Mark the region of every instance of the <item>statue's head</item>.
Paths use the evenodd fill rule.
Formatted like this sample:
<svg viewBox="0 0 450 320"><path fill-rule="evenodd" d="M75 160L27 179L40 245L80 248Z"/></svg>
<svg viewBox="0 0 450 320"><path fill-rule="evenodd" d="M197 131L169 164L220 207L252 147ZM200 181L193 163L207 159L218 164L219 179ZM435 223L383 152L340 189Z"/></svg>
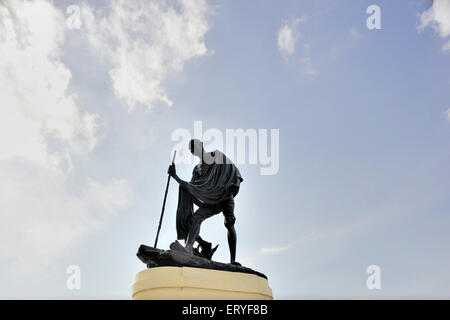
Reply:
<svg viewBox="0 0 450 320"><path fill-rule="evenodd" d="M199 156L197 157L202 158L204 151L203 147L203 143L198 139L191 139L189 143L189 148L191 152L194 156Z"/></svg>

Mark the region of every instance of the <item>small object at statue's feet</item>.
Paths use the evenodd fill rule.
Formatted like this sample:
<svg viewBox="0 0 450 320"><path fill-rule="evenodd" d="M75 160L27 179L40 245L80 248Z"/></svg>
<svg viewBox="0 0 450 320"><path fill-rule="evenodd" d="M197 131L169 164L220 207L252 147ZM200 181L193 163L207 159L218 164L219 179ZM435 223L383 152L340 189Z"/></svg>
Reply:
<svg viewBox="0 0 450 320"><path fill-rule="evenodd" d="M200 244L197 248L193 248L193 255L210 260L217 249L218 245L217 245L213 248L212 249L212 244L209 243L205 246L201 246Z"/></svg>
<svg viewBox="0 0 450 320"><path fill-rule="evenodd" d="M211 244L205 248L200 246L196 248L185 246L184 246L177 241L175 241L170 245L170 249L184 254L197 256L203 258L210 260L217 249L219 245L216 245L213 249Z"/></svg>
<svg viewBox="0 0 450 320"><path fill-rule="evenodd" d="M205 247L201 246L201 251L197 251L198 256L211 260L211 259L213 255L216 251L219 245L216 245L213 249L211 243L208 243L207 247L206 245Z"/></svg>
<svg viewBox="0 0 450 320"><path fill-rule="evenodd" d="M212 243L208 242L207 243L205 246L200 246L201 248L201 252L203 255L207 255L211 253L212 247Z"/></svg>

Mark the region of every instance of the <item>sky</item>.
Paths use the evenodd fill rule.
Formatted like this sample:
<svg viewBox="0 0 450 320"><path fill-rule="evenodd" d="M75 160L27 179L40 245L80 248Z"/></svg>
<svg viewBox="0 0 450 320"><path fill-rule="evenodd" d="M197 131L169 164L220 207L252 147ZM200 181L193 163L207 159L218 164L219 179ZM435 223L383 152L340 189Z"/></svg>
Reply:
<svg viewBox="0 0 450 320"><path fill-rule="evenodd" d="M152 245L155 238L173 149L178 151L177 172L182 179L189 180L195 161L187 155L179 132L206 140L206 151L225 148L229 141L226 132L241 129L256 133L258 155L251 163L252 144L244 151L245 161L237 164L244 179L235 202L236 228L238 236L237 262L266 274L276 299L341 299L450 298L450 71L450 2L443 0L389 1L385 0L245 1L190 0L144 1L103 0L99 1L4 0L0 4L0 259L0 299L130 299L135 275L146 267L135 255L140 244ZM219 246L214 258L218 261L228 262L227 237L221 214L204 221L201 236ZM178 189L172 180L158 247L167 249L176 238L175 221ZM380 287L369 289L367 267L377 266ZM79 272L79 287L69 285L74 265Z"/></svg>

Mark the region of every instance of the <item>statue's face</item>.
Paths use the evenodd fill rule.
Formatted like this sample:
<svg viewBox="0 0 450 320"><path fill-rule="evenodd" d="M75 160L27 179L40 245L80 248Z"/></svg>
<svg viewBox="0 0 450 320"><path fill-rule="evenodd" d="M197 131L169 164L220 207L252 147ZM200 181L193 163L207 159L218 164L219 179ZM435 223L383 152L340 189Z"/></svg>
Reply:
<svg viewBox="0 0 450 320"><path fill-rule="evenodd" d="M202 155L203 146L201 142L202 141L196 140L192 140L189 147L192 154L195 156L201 157Z"/></svg>

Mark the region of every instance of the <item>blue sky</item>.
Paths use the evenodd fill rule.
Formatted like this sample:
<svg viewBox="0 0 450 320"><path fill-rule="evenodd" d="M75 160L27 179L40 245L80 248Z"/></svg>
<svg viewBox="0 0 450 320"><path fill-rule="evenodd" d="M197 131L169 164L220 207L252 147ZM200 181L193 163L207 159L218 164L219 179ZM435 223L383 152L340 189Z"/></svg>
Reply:
<svg viewBox="0 0 450 320"><path fill-rule="evenodd" d="M153 244L162 203L168 166L175 143L170 135L180 127L193 132L194 121L201 121L205 129L279 129L279 170L275 175L261 176L259 165L239 164L244 181L236 201L238 244L237 261L268 275L275 298L450 298L449 244L450 56L445 46L450 36L450 7L443 1L329 1L193 1L190 10L180 11L180 2L170 1L156 9L147 9L151 2L136 5L146 12L141 24L119 19L114 9L133 17L134 13L119 2L100 1L86 3L37 1L28 12L21 1L1 4L0 28L12 37L1 39L0 84L12 83L23 90L13 94L8 86L0 91L6 102L1 109L6 129L2 131L4 150L0 155L3 222L0 235L0 298L100 298L129 299L135 274L145 267L135 256L139 244ZM221 215L207 220L201 228L205 238L220 245L215 259L228 262L226 232ZM166 249L175 238L176 186L172 181L159 246ZM381 269L382 290L366 289L366 267L377 264ZM68 290L66 269L70 264L81 267L81 290ZM67 6L80 5L82 28L71 30L66 27ZM381 30L368 30L366 8L375 3L381 10ZM294 35L286 41L294 48L288 54L277 41L284 26ZM189 179L193 165L178 164L180 177ZM160 37L160 25L174 27ZM26 39L27 45L18 46L11 39ZM31 30L31 36L21 32L21 24ZM42 28L37 28L27 13L37 19ZM174 21L180 21L185 27L177 29ZM50 117L59 110L65 111L60 116ZM173 7L176 16L167 15Z"/></svg>

